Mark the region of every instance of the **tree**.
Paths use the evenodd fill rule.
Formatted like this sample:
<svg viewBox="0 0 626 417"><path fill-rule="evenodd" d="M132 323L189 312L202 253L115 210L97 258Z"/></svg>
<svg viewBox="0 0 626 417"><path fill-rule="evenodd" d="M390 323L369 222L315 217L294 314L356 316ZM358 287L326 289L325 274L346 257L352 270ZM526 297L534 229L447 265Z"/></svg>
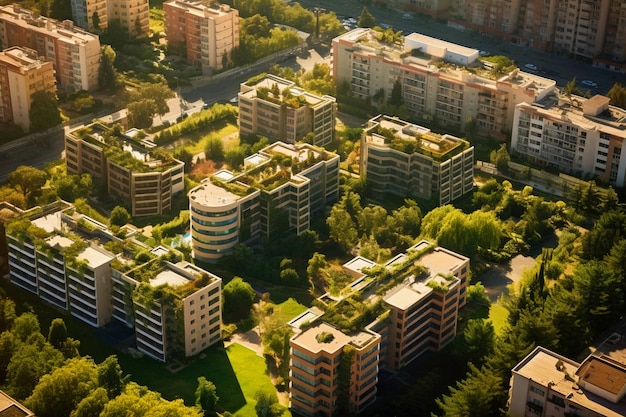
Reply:
<svg viewBox="0 0 626 417"><path fill-rule="evenodd" d="M21 165L8 175L8 184L21 191L25 200L30 201L32 196L44 186L46 182L46 173L43 171L33 167Z"/></svg>
<svg viewBox="0 0 626 417"><path fill-rule="evenodd" d="M497 150L492 150L490 154L490 162L495 165L498 170L505 173L508 172L509 164L510 160L510 156L506 148L506 144L501 144Z"/></svg>
<svg viewBox="0 0 626 417"><path fill-rule="evenodd" d="M203 376L197 378L198 384L195 394L195 404L204 412L204 416L215 415L217 404L219 400L214 382L209 381Z"/></svg>
<svg viewBox="0 0 626 417"><path fill-rule="evenodd" d="M331 238L344 247L344 250L353 246L356 242L358 237L355 224L348 212L342 208L339 204L335 204L331 210L330 214L326 221L326 222L329 227L329 233Z"/></svg>
<svg viewBox="0 0 626 417"><path fill-rule="evenodd" d="M216 136L211 136L208 141L205 150L205 154L206 158L218 162L224 161L224 146L222 141L220 137Z"/></svg>
<svg viewBox="0 0 626 417"><path fill-rule="evenodd" d="M149 390L146 387L140 386L135 383L129 383L125 388L123 393L108 402L98 417L118 417L122 416L147 417L163 417L167 416L186 417L200 417L200 413L198 409L194 407L185 407L184 403L181 399L172 401L167 401L162 398L160 394Z"/></svg>
<svg viewBox="0 0 626 417"><path fill-rule="evenodd" d="M464 330L464 337L467 344L469 352L477 359L492 353L495 342L495 330L491 321L480 319L474 319L469 321Z"/></svg>
<svg viewBox="0 0 626 417"><path fill-rule="evenodd" d="M94 32L98 33L101 30L100 25L100 18L97 11L94 11L91 17L92 19L92 23L94 30Z"/></svg>
<svg viewBox="0 0 626 417"><path fill-rule="evenodd" d="M111 212L110 217L110 221L111 225L118 226L120 227L125 225L131 220L131 216L125 208L121 206L115 206Z"/></svg>
<svg viewBox="0 0 626 417"><path fill-rule="evenodd" d="M19 400L23 400L32 393L35 387L42 376L48 374L54 369L62 365L65 359L59 351L43 340L42 343L37 343L31 344L23 343L17 348L10 361L7 367L7 385L12 396ZM41 333L37 333L40 337Z"/></svg>
<svg viewBox="0 0 626 417"><path fill-rule="evenodd" d="M608 92L606 96L610 98L612 105L618 107L622 108L626 108L626 86L621 86L623 85L617 81Z"/></svg>
<svg viewBox="0 0 626 417"><path fill-rule="evenodd" d="M34 93L32 97L29 114L30 122L30 128L31 132L38 132L43 131L55 126L59 125L62 121L60 112L58 108L58 102L56 96L52 92L40 90Z"/></svg>
<svg viewBox="0 0 626 417"><path fill-rule="evenodd" d="M368 11L367 7L363 7L361 14L358 20L357 24L359 27L370 28L371 28L375 26L375 17Z"/></svg>
<svg viewBox="0 0 626 417"><path fill-rule="evenodd" d="M49 328L48 337L47 341L54 347L58 349L60 348L61 344L67 340L67 329L65 324L62 318L53 319Z"/></svg>
<svg viewBox="0 0 626 417"><path fill-rule="evenodd" d="M93 186L92 178L90 174L86 173L79 175L64 175L52 179L52 187L56 189L57 196L62 199L69 202L73 202L78 198L85 198L91 193Z"/></svg>
<svg viewBox="0 0 626 417"><path fill-rule="evenodd" d="M235 277L224 286L222 291L224 312L233 312L238 311L240 312L249 311L254 301L256 293L250 284L246 282L240 277Z"/></svg>
<svg viewBox="0 0 626 417"><path fill-rule="evenodd" d="M117 71L114 66L114 64L116 57L116 53L110 45L104 45L101 47L100 64L98 76L99 87L102 89L113 89L117 87L118 81L118 76Z"/></svg>
<svg viewBox="0 0 626 417"><path fill-rule="evenodd" d="M38 417L64 417L69 416L79 403L91 393L97 387L96 367L92 359L88 357L69 360L65 365L41 377L31 396L26 399L25 403Z"/></svg>
<svg viewBox="0 0 626 417"><path fill-rule="evenodd" d="M401 106L403 101L402 98L402 88L401 83L399 77L394 83L389 101L390 106Z"/></svg>
<svg viewBox="0 0 626 417"><path fill-rule="evenodd" d="M28 312L22 314L14 320L14 324L12 332L16 339L21 342L25 342L34 334L40 334L40 325L37 316L33 313Z"/></svg>
<svg viewBox="0 0 626 417"><path fill-rule="evenodd" d="M98 386L104 388L106 391L108 398L114 398L120 395L128 381L129 376L124 377L122 370L115 355L112 355L107 357L104 361L97 366L97 374Z"/></svg>
<svg viewBox="0 0 626 417"><path fill-rule="evenodd" d="M153 122L153 118L156 113L156 103L151 99L144 99L132 102L127 105L128 117L128 121L129 125L139 128L148 128L152 126Z"/></svg>
<svg viewBox="0 0 626 417"><path fill-rule="evenodd" d="M75 409L71 412L70 417L91 417L100 415L109 399L104 388L97 388L79 402Z"/></svg>
<svg viewBox="0 0 626 417"><path fill-rule="evenodd" d="M0 336L0 384L4 384L7 376L7 368L14 353L16 348L16 342L15 338L12 333L8 331L4 331Z"/></svg>
<svg viewBox="0 0 626 417"><path fill-rule="evenodd" d="M15 302L8 298L0 298L0 333L12 329L15 319L17 318L15 310Z"/></svg>
<svg viewBox="0 0 626 417"><path fill-rule="evenodd" d="M70 20L72 19L72 15L71 2L64 0L51 0L49 7L49 17L50 17L59 21Z"/></svg>
<svg viewBox="0 0 626 417"><path fill-rule="evenodd" d="M273 392L259 390L253 395L256 401L255 410L258 417L281 417L286 410L278 401L277 395Z"/></svg>

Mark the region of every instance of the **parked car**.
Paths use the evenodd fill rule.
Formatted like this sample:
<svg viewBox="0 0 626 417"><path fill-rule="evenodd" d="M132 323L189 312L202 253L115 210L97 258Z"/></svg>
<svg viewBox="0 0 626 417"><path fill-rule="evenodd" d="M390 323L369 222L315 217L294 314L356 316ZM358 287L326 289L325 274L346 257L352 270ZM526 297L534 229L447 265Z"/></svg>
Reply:
<svg viewBox="0 0 626 417"><path fill-rule="evenodd" d="M589 87L597 87L597 83L593 82L595 81L588 80L584 80L580 82L582 84Z"/></svg>
<svg viewBox="0 0 626 417"><path fill-rule="evenodd" d="M536 65L528 63L529 64L525 64L524 67L528 69L533 71L537 71L538 69L538 67Z"/></svg>
<svg viewBox="0 0 626 417"><path fill-rule="evenodd" d="M412 20L414 16L409 13L405 13L402 15L402 19L407 20Z"/></svg>

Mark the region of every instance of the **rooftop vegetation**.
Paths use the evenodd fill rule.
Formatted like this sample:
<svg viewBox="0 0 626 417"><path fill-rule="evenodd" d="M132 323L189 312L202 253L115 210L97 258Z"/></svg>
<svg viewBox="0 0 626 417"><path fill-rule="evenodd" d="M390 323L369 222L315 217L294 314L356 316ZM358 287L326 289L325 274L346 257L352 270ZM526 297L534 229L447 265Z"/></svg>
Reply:
<svg viewBox="0 0 626 417"><path fill-rule="evenodd" d="M395 130L380 126L376 126L372 131L373 134L377 134L385 138L385 143L392 149L408 154L418 153L430 157L434 160L439 161L444 161L451 158L469 148L469 142L461 139L455 140L445 139L440 135L432 133L425 135L416 134L414 137L407 138L397 135Z"/></svg>

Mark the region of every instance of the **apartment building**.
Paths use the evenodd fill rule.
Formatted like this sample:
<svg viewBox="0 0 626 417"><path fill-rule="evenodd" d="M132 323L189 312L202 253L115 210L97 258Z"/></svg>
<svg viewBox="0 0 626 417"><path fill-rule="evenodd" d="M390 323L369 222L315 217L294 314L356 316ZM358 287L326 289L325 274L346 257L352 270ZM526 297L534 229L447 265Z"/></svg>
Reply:
<svg viewBox="0 0 626 417"><path fill-rule="evenodd" d="M598 350L579 363L539 346L512 369L509 394L509 416L514 417L546 416L563 417L570 416L613 417L626 415L626 405L623 400L626 392L626 348L624 332L612 334Z"/></svg>
<svg viewBox="0 0 626 417"><path fill-rule="evenodd" d="M141 38L149 36L149 2L144 0L71 0L72 14L72 18L76 25L80 27L95 33L101 33L107 31L109 25L113 24L113 30L123 30L131 38Z"/></svg>
<svg viewBox="0 0 626 417"><path fill-rule="evenodd" d="M376 193L389 193L403 197L408 196L429 200L438 195L439 205L445 205L473 190L474 149L467 141L448 134L439 135L424 127L385 115L379 115L369 120L361 140L360 174L365 176L368 186Z"/></svg>
<svg viewBox="0 0 626 417"><path fill-rule="evenodd" d="M469 276L469 259L456 253L423 240L382 265L358 255L342 266L343 271L355 279L336 295L327 293L318 298L318 306L303 313L289 323L297 334L290 339L290 407L298 413L307 416L322 415L333 416L361 412L376 399L379 370L384 367L395 371L401 369L427 352L440 350L452 341L456 335L459 309L466 304L466 292ZM361 313L375 307L378 314L374 320L360 327L343 330L330 322L334 320L343 325L361 320ZM334 312L331 317L325 318L323 309L330 309ZM350 360L351 366L346 366L346 360Z"/></svg>
<svg viewBox="0 0 626 417"><path fill-rule="evenodd" d="M37 55L36 51L26 48L12 47L0 52L0 121L4 123L13 123L28 131L31 123L30 116L30 110L33 94L40 91L50 93L56 96L56 87L54 70L51 62L42 62Z"/></svg>
<svg viewBox="0 0 626 417"><path fill-rule="evenodd" d="M0 391L0 415L12 416L27 417L35 417L34 413L23 405L8 395L4 391Z"/></svg>
<svg viewBox="0 0 626 417"><path fill-rule="evenodd" d="M351 413L359 413L375 400L377 390L380 335L365 330L352 335L347 335L329 324L323 322L314 325L292 337L289 342L290 348L290 408L300 415L309 416L334 416L339 415L341 405Z"/></svg>
<svg viewBox="0 0 626 417"><path fill-rule="evenodd" d="M434 18L439 18L445 16L451 7L452 0L398 0L392 3L405 10L427 15Z"/></svg>
<svg viewBox="0 0 626 417"><path fill-rule="evenodd" d="M616 187L623 187L626 183L626 158L620 157L626 138L626 111L610 105L608 97L597 95L591 98L558 96L554 95L534 105L524 103L517 105L511 141L511 154L524 157L530 162L580 177L591 177L602 183L610 184Z"/></svg>
<svg viewBox="0 0 626 417"><path fill-rule="evenodd" d="M515 69L506 74L497 73L492 66L479 60L479 51L416 33L406 36L402 45L384 43L379 38L379 33L372 29L358 28L333 39L333 76L337 85L348 84L350 93L353 97L363 100L372 100L377 96L390 97L395 85L400 87L402 100L410 119L461 132L465 131L468 120L472 120L478 134L505 140L512 128L515 105L522 102L536 102L554 91L556 85L554 81Z"/></svg>
<svg viewBox="0 0 626 417"><path fill-rule="evenodd" d="M333 141L335 128L336 102L335 98L327 95L319 96L306 91L296 86L294 82L269 74L262 78L254 77L240 85L240 91L238 95L239 113L239 124L240 134L256 134L268 137L272 142L277 140L289 143L293 143L305 140L316 146L327 146Z"/></svg>
<svg viewBox="0 0 626 417"><path fill-rule="evenodd" d="M165 17L165 30L170 50L181 49L181 54L186 56L188 63L201 65L203 73L207 74L227 68L232 61L231 56L233 49L239 46L239 19L238 10L232 8L228 5L215 2L206 5L199 1L172 0L162 3Z"/></svg>
<svg viewBox="0 0 626 417"><path fill-rule="evenodd" d="M129 205L131 216L159 215L168 212L172 206L172 198L184 190L184 163L154 149L153 143L136 139L130 132L123 134L102 124L95 123L66 134L65 143L67 172L71 174L89 173L95 182L106 187L110 196Z"/></svg>
<svg viewBox="0 0 626 417"><path fill-rule="evenodd" d="M94 327L101 327L114 320L134 329L137 349L152 358L163 361L177 355L192 356L221 340L221 278L187 262L178 262L180 255L162 246L152 248L135 239L136 229L125 227L127 238L119 239L102 224L75 211L74 207L64 202L58 202L49 206L36 208L9 223L7 227L9 278L12 283Z"/></svg>
<svg viewBox="0 0 626 417"><path fill-rule="evenodd" d="M298 235L309 229L312 217L321 214L325 207L337 201L339 190L339 156L309 144L289 144L277 142L245 159L243 172L237 173L226 170L219 171L189 192L192 247L195 258L209 262L214 262L234 247L237 243L249 241L281 231L291 230Z"/></svg>
<svg viewBox="0 0 626 417"><path fill-rule="evenodd" d="M449 23L455 26L492 34L519 44L527 45L544 51L568 54L594 60L595 64L615 70L625 71L626 33L623 22L626 15L626 1L622 0L530 0L526 1L514 0L454 0L449 16Z"/></svg>
<svg viewBox="0 0 626 417"><path fill-rule="evenodd" d="M45 61L52 62L57 81L57 89L71 93L83 90L95 90L98 86L98 76L100 61L100 44L98 36L74 26L73 22L68 20L61 22L41 16L31 11L21 8L17 5L0 6L0 43L5 49L16 46L32 49Z"/></svg>

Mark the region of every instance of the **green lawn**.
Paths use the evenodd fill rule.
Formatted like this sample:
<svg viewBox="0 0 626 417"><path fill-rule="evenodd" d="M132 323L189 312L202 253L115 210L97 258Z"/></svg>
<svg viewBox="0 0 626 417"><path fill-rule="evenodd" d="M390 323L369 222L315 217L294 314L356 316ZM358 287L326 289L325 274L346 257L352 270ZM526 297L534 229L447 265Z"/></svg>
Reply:
<svg viewBox="0 0 626 417"><path fill-rule="evenodd" d="M194 155L205 151L210 138L214 137L223 138L229 136L224 142L224 153L239 146L239 139L238 135L231 135L238 132L238 128L236 124L226 123L217 130L208 132L192 143L185 144L184 146L190 153Z"/></svg>
<svg viewBox="0 0 626 417"><path fill-rule="evenodd" d="M299 303L293 298L290 298L282 303L277 305L274 309L274 314L282 321L287 322L291 320L300 314L307 310L307 307Z"/></svg>
<svg viewBox="0 0 626 417"><path fill-rule="evenodd" d="M495 330L497 335L507 323L508 312L505 307L498 303L492 303L489 312L489 319L491 320Z"/></svg>

